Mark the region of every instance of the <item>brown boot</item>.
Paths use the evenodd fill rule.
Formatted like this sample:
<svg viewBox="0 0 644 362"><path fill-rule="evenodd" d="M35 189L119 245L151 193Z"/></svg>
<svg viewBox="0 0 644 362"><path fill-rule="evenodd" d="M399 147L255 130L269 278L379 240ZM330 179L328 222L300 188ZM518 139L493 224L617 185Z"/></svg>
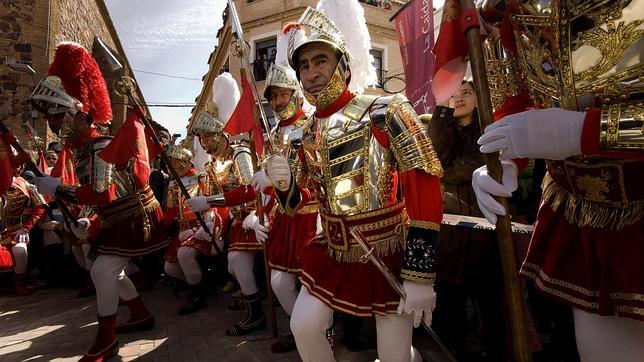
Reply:
<svg viewBox="0 0 644 362"><path fill-rule="evenodd" d="M294 338L295 337L291 334L274 343L271 347L271 352L274 353L286 353L292 351L296 349L296 344Z"/></svg>
<svg viewBox="0 0 644 362"><path fill-rule="evenodd" d="M116 314L103 317L98 316L98 330L94 345L90 349L78 362L102 362L116 355L118 351L118 341L115 335L115 328Z"/></svg>
<svg viewBox="0 0 644 362"><path fill-rule="evenodd" d="M31 293L27 286L27 274L25 273L15 273L14 276L14 284L16 293L21 296L25 296L31 294Z"/></svg>
<svg viewBox="0 0 644 362"><path fill-rule="evenodd" d="M246 296L242 295L240 300L242 308L242 320L226 330L225 334L228 336L242 336L266 328L266 319L262 307L262 293L259 291L251 295Z"/></svg>
<svg viewBox="0 0 644 362"><path fill-rule="evenodd" d="M129 320L122 324L116 326L116 334L120 334L138 331L148 330L153 328L155 322L152 315L143 302L140 296L128 301L124 301L124 303L129 309L131 316Z"/></svg>

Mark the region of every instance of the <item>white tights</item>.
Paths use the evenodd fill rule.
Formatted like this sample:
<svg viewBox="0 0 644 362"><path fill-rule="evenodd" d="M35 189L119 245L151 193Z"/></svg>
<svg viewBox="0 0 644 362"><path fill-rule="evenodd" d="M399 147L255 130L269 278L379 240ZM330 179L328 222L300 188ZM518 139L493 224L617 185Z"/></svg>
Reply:
<svg viewBox="0 0 644 362"><path fill-rule="evenodd" d="M318 361L322 362L334 361L333 353L324 333L332 323L333 310L317 298L311 295L306 287L302 287L294 307L290 324L300 356L304 362ZM420 356L411 345L413 325L412 317L408 314L392 314L385 316L376 316L377 339L379 359L383 362L420 361Z"/></svg>
<svg viewBox="0 0 644 362"><path fill-rule="evenodd" d="M27 243L15 243L12 248L12 252L14 260L15 265L14 266L14 272L18 274L26 273L28 266L28 260Z"/></svg>
<svg viewBox="0 0 644 362"><path fill-rule="evenodd" d="M256 293L258 290L253 270L256 251L230 251L228 254L228 269L238 282L240 286L241 292L245 295L250 295Z"/></svg>
<svg viewBox="0 0 644 362"><path fill-rule="evenodd" d="M297 274L271 269L271 286L273 291L277 297L282 307L289 316L292 315L294 306L298 296L298 292L296 288Z"/></svg>
<svg viewBox="0 0 644 362"><path fill-rule="evenodd" d="M119 297L125 301L129 301L139 296L133 284L125 273L125 269L131 258L111 255L99 255L93 264L91 271L91 276L96 289L98 316L107 316L116 314L118 306Z"/></svg>
<svg viewBox="0 0 644 362"><path fill-rule="evenodd" d="M615 316L601 316L578 309L573 308L573 314L578 351L582 362L609 362L613 361L628 362L642 361L644 357L644 322Z"/></svg>
<svg viewBox="0 0 644 362"><path fill-rule="evenodd" d="M166 274L178 279L187 281L188 284L192 285L196 285L200 283L202 279L201 269L196 259L199 254L198 250L190 246L183 246L178 249L177 256L178 262L174 263L168 262L166 260L164 267Z"/></svg>

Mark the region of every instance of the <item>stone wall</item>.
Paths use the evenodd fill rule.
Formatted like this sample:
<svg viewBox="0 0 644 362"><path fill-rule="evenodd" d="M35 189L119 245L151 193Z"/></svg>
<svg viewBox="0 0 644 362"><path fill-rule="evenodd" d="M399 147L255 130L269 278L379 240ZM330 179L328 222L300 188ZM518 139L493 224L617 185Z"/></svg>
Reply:
<svg viewBox="0 0 644 362"><path fill-rule="evenodd" d="M51 142L53 138L45 122L37 121L41 116L31 112L31 107L28 99L38 81L46 77L48 64L53 60L55 45L61 41L76 41L91 51L94 37L98 36L109 46L119 52L127 67L126 59L103 0L23 0L19 1L0 1L0 118L16 135L24 147L30 147L29 140L24 130L23 124L32 120L38 134ZM125 117L125 108L122 97L112 96L114 118L113 123L113 130L117 129L122 123ZM5 64L5 57L11 61L30 65L35 71L34 75L14 69Z"/></svg>

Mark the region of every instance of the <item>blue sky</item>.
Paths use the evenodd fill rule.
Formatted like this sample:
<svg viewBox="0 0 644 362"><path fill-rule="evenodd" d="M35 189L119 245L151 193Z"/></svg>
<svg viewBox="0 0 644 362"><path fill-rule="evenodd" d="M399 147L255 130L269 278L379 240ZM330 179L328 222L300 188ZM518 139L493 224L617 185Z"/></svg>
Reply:
<svg viewBox="0 0 644 362"><path fill-rule="evenodd" d="M172 78L138 72L134 72L147 103L184 103L193 104L202 87L201 79L208 70L207 60L217 43L216 33L222 24L222 13L227 0L106 0L107 6L132 69L196 79L192 80ZM180 133L185 137L185 129L190 115L191 107L181 108L150 107L153 119L167 128L172 133Z"/></svg>

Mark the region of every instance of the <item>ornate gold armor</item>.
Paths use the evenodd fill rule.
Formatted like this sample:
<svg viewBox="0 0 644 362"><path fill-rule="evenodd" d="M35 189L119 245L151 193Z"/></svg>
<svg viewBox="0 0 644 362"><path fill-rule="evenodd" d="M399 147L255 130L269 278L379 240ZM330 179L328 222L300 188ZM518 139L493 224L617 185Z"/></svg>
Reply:
<svg viewBox="0 0 644 362"><path fill-rule="evenodd" d="M170 208L175 208L177 211L177 217L180 229L181 230L185 230L190 227L196 227L198 224L195 214L183 204L185 199L179 186L176 180L171 180L168 186L167 207ZM194 174L196 175L182 177L181 181L191 197L199 196L203 195L201 184L207 177L203 174ZM209 218L204 215L204 219L208 222Z"/></svg>
<svg viewBox="0 0 644 362"><path fill-rule="evenodd" d="M207 195L211 195L218 196L214 206L224 206L225 201L223 194L232 190L240 186L250 186L251 179L253 174L253 168L250 150L247 146L240 144L232 144L233 152L232 159L226 160L214 160L206 165L206 191ZM230 207L230 211L236 219L241 219L246 216L249 212L255 209L255 202L253 201Z"/></svg>
<svg viewBox="0 0 644 362"><path fill-rule="evenodd" d="M531 0L523 3L524 13L512 17L519 55L534 100L539 108L560 107L571 110L582 110L598 104L602 109L601 147L605 149L623 150L644 148L644 139L642 132L644 126L642 96L644 89L642 82L643 67L641 61L644 45L644 21L642 15L644 1L640 0L588 0L582 1L560 0L543 1Z"/></svg>
<svg viewBox="0 0 644 362"><path fill-rule="evenodd" d="M643 87L642 82L643 68L641 59L644 48L644 21L642 17L643 0L619 1L592 0L578 1L563 0L535 1L523 2L523 13L512 15L513 25L519 56L533 100L539 108L560 107L571 110L584 110L590 107L601 107L600 148L610 151L644 150ZM644 195L638 181L643 173L642 161L632 161L594 157L574 157L563 161L550 161L544 184L544 198L554 210L561 207L567 220L577 225L618 230L639 220L644 216Z"/></svg>
<svg viewBox="0 0 644 362"><path fill-rule="evenodd" d="M425 135L421 124L411 106L404 97L399 95L379 98L364 95L355 97L343 110L323 119L317 119L305 128L302 144L306 160L306 173L318 186L318 197L324 232L331 251L339 261L356 261L363 253L346 232L348 226L353 223L368 233L367 239L383 256L397 249L404 243L403 225L407 220L403 204L398 197L394 182L396 169L404 172L416 167L436 176L442 175L442 169L429 140ZM372 125L380 132L386 133L392 141L388 148L382 146L373 133ZM370 219L379 221L366 222Z"/></svg>

